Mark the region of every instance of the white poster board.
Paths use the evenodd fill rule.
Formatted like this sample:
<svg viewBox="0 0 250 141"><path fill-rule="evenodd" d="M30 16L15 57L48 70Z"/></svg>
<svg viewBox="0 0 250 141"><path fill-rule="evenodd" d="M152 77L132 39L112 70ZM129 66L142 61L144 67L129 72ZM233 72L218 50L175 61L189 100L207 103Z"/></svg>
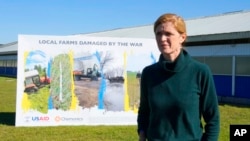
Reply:
<svg viewBox="0 0 250 141"><path fill-rule="evenodd" d="M139 100L140 86L140 73L144 67L156 62L159 56L159 52L154 39L116 38L76 36L47 36L25 35L19 35L18 40L18 72L16 110L16 126L47 126L70 125L136 125Z"/></svg>

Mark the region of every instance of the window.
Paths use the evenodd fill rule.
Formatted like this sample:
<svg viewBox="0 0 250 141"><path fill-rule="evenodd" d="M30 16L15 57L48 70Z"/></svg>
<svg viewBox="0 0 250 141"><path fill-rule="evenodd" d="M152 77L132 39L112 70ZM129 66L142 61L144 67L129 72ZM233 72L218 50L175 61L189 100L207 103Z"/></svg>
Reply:
<svg viewBox="0 0 250 141"><path fill-rule="evenodd" d="M3 67L4 65L4 60L0 60L0 67Z"/></svg>
<svg viewBox="0 0 250 141"><path fill-rule="evenodd" d="M207 64L210 68L213 74L214 74L231 75L232 73L232 57L230 56L216 56L211 57L195 57L193 58L203 63Z"/></svg>
<svg viewBox="0 0 250 141"><path fill-rule="evenodd" d="M250 75L250 56L237 56L236 59L236 68L235 72L236 70L236 75Z"/></svg>

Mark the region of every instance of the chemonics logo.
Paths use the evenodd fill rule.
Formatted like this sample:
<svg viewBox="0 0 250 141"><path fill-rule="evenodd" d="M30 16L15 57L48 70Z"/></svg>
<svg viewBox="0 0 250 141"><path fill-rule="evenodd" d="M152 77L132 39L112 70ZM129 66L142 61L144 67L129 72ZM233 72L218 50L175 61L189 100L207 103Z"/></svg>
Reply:
<svg viewBox="0 0 250 141"><path fill-rule="evenodd" d="M76 122L83 121L83 118L81 117L65 117L57 116L53 119L57 122Z"/></svg>
<svg viewBox="0 0 250 141"><path fill-rule="evenodd" d="M58 122L62 119L61 118L60 116L56 116L55 119L56 122Z"/></svg>

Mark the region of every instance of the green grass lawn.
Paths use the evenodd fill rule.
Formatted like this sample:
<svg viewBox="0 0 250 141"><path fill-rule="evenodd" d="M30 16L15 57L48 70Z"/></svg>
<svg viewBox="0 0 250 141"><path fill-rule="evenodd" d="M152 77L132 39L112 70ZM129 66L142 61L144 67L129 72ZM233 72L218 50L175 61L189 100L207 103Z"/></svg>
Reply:
<svg viewBox="0 0 250 141"><path fill-rule="evenodd" d="M49 140L54 141L134 141L138 140L136 130L136 126L67 126L45 127L15 127L15 116L16 94L16 79L12 78L0 77L0 97L0 140L7 141L45 141ZM229 141L229 130L230 124L250 124L250 107L244 107L228 105L220 105L221 121L221 130L219 140L222 141Z"/></svg>

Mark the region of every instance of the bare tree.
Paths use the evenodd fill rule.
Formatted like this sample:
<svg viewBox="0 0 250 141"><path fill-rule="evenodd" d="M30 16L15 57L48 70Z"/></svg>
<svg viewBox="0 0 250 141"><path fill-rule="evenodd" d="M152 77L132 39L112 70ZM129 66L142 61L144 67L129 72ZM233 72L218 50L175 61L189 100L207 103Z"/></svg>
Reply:
<svg viewBox="0 0 250 141"><path fill-rule="evenodd" d="M114 59L112 55L111 51L106 51L105 53L101 52L100 53L101 60L100 65L100 69L103 70L105 66L109 65L107 64L113 61Z"/></svg>

